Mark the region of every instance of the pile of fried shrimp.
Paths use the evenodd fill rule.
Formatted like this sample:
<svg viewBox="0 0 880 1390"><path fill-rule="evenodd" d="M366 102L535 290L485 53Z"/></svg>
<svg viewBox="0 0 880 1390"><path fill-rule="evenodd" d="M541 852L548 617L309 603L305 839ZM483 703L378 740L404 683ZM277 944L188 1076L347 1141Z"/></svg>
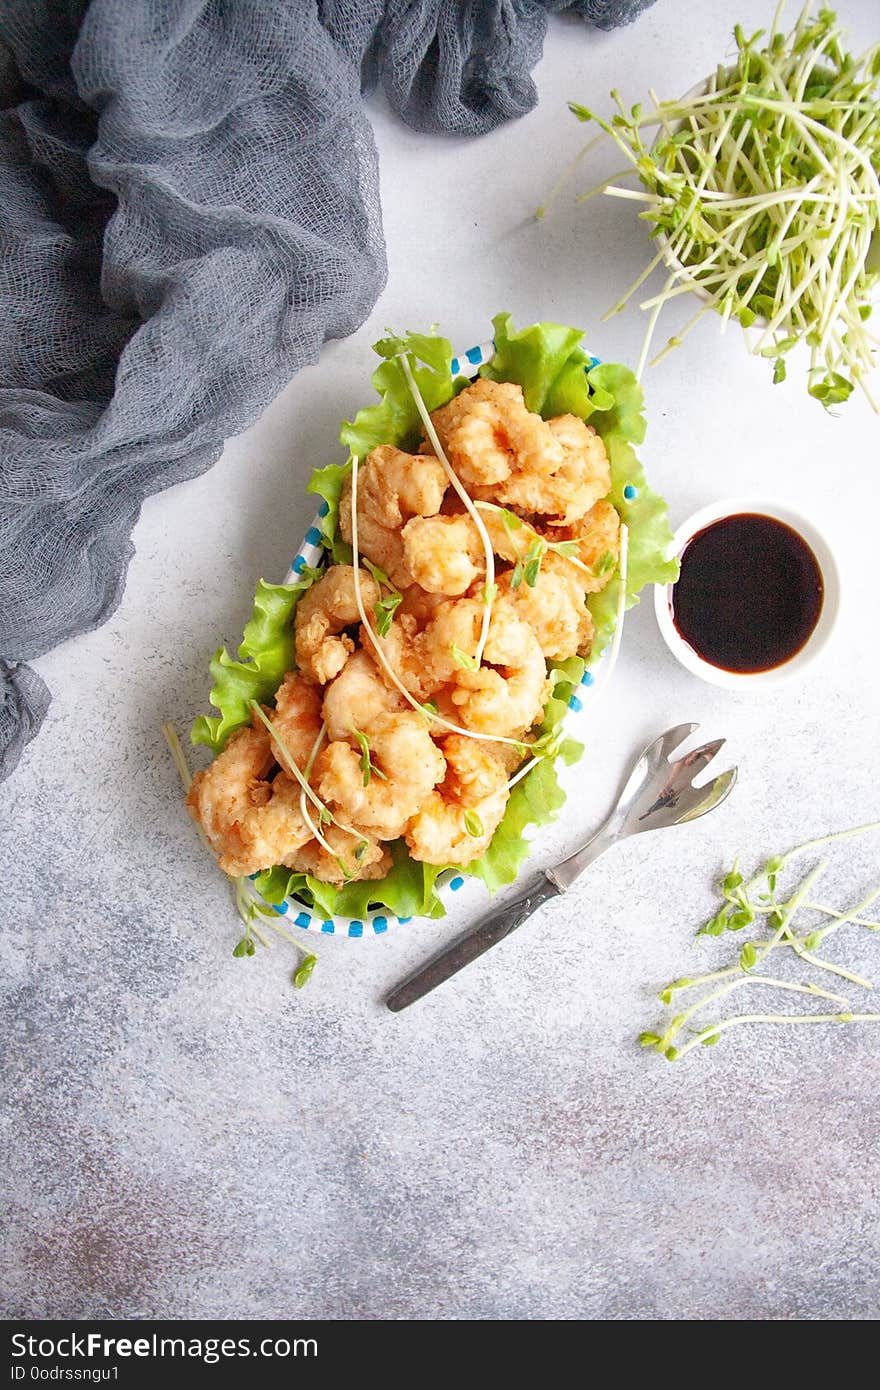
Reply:
<svg viewBox="0 0 880 1390"><path fill-rule="evenodd" d="M594 629L586 598L606 586L617 566L621 540L619 515L608 497L612 478L605 448L597 432L572 414L545 420L527 409L519 385L478 380L425 419L427 438L415 455L388 444L355 461L340 498L339 530L353 549L354 564L331 564L303 595L295 612L295 668L284 676L271 707L254 706L252 725L236 730L213 763L194 777L186 802L228 875L242 876L280 865L332 884L385 877L392 865L389 843L404 838L410 857L434 865L465 866L484 854L504 814L512 781L525 763L552 688L547 663L590 654Z"/></svg>

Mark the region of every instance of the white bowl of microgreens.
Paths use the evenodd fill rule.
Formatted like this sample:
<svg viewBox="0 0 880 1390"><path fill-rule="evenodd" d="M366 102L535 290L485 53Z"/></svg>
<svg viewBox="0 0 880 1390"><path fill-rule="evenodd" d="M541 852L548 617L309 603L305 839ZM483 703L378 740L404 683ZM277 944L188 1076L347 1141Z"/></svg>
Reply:
<svg viewBox="0 0 880 1390"><path fill-rule="evenodd" d="M611 92L618 111L608 120L573 102L569 107L580 120L597 124L602 132L580 154L609 137L623 153L628 166L580 196L581 202L599 193L636 201L658 244L659 251L605 317L622 310L658 266L668 271L662 290L639 301L649 317L637 373L663 359L710 310L742 326L750 352L771 360L774 384L785 379L787 355L798 346L808 350L808 393L828 409L845 402L857 386L879 412L877 387L868 381L877 364L880 340L867 323L880 281L880 44L856 58L846 51L835 13L823 7L814 18L808 3L788 34L782 32L780 2L769 30L746 37L739 25L733 30L738 55L677 101L659 101L651 91L652 108L625 107L617 92ZM679 296L695 292L702 304L653 357L650 350L661 311ZM621 185L619 178L634 175L640 187Z"/></svg>

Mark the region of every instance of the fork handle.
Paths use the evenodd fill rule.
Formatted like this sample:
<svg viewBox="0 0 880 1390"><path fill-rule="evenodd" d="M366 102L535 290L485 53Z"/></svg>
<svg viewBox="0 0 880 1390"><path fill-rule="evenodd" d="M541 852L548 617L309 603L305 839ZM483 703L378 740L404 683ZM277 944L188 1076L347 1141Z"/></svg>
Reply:
<svg viewBox="0 0 880 1390"><path fill-rule="evenodd" d="M390 1011L399 1012L414 1003L520 927L540 906L560 893L559 887L544 874L535 879L520 897L485 917L468 932L391 993L385 1001Z"/></svg>

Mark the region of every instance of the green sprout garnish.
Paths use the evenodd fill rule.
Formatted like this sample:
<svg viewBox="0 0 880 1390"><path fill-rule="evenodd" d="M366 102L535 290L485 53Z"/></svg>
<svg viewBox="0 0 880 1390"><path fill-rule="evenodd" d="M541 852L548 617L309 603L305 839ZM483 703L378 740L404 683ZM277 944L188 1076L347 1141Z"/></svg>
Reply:
<svg viewBox="0 0 880 1390"><path fill-rule="evenodd" d="M534 588L536 584L542 559L546 548L545 542L539 538L531 543L525 553L515 564L511 578L511 590L517 590L525 579L526 586Z"/></svg>
<svg viewBox="0 0 880 1390"><path fill-rule="evenodd" d="M865 380L877 364L877 338L865 327L878 277L876 234L880 220L880 118L878 45L857 57L846 51L835 12L823 6L814 17L807 2L788 35L778 29L783 3L779 3L769 34L734 29L736 52L693 96L627 109L616 91L611 93L617 109L609 120L574 102L569 107L578 120L594 123L620 150L626 166L579 197L579 203L599 193L635 201L653 236L663 240L653 259L605 317L622 310L656 267L667 267L663 290L639 302L649 319L636 375L641 377L659 315L670 301L696 288L703 302L650 363L660 362L711 309L757 335L746 340L750 351L773 361L773 382L785 380L785 356L799 344L809 349L808 392L828 410L845 401L858 386L875 412L879 408ZM638 187L620 185L619 178L636 177Z"/></svg>
<svg viewBox="0 0 880 1390"><path fill-rule="evenodd" d="M403 600L403 596L393 584L386 572L361 555L360 564L367 569L380 589L380 595L374 606L374 614L376 622L376 632L379 637L388 636L395 613ZM386 595L381 592L383 588L387 590Z"/></svg>
<svg viewBox="0 0 880 1390"><path fill-rule="evenodd" d="M361 750L360 766L362 774L364 788L368 787L373 775L383 781L387 780L386 774L372 762L370 744L366 734L352 727L351 732Z"/></svg>
<svg viewBox="0 0 880 1390"><path fill-rule="evenodd" d="M464 819L464 823L467 834L473 838L481 838L485 833L483 823L478 814L474 811L469 809L465 812Z"/></svg>
<svg viewBox="0 0 880 1390"><path fill-rule="evenodd" d="M465 652L456 645L452 644L450 649L452 657L456 664L464 669L471 670L475 670L479 667L475 657Z"/></svg>
<svg viewBox="0 0 880 1390"><path fill-rule="evenodd" d="M317 961L317 956L313 953L308 953L303 959L298 969L294 972L293 981L295 988L302 989L310 979Z"/></svg>
<svg viewBox="0 0 880 1390"><path fill-rule="evenodd" d="M310 978L317 960L316 955L305 950L298 940L281 925L279 914L258 895L248 878L242 877L232 880L236 909L245 927L245 933L233 948L232 955L237 958L254 956L257 942L266 949L272 945L264 933L264 928L276 934L294 947L301 959L293 977L295 988L302 988Z"/></svg>
<svg viewBox="0 0 880 1390"><path fill-rule="evenodd" d="M376 620L376 632L379 637L385 637L390 630L395 612L402 602L403 598L402 594L395 592L377 600L374 607L374 612Z"/></svg>
<svg viewBox="0 0 880 1390"><path fill-rule="evenodd" d="M679 1060L695 1047L715 1045L723 1032L744 1024L813 1024L823 1022L880 1022L880 1013L853 1013L848 998L820 986L814 979L795 981L762 973L768 955L786 950L803 965L836 977L850 986L870 990L873 982L817 953L824 940L851 923L872 932L880 931L880 922L863 915L880 896L880 885L870 890L852 909L837 909L815 899L814 887L827 865L817 864L786 896L778 896L780 878L791 862L809 851L880 828L879 821L816 838L769 859L748 879L741 872L738 859L720 882L724 906L698 930L697 936L718 936L756 926L759 934L745 942L732 962L702 975L682 977L665 986L658 995L662 1004L669 1006L681 990L702 989L696 1001L670 1019L663 1031L642 1033L638 1042L670 1060ZM743 988L755 986L785 991L831 1001L840 1008L832 1013L774 1014L762 1012L734 1015L706 1027L691 1029L691 1020L709 1005ZM822 919L822 924L799 930L796 923L803 912ZM685 1028L693 1035L681 1045L677 1040Z"/></svg>

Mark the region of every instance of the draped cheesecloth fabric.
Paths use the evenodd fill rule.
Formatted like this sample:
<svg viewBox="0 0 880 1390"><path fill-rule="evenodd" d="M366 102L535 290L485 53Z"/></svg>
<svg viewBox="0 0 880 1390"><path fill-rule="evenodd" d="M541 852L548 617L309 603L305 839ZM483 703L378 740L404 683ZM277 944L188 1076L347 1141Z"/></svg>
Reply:
<svg viewBox="0 0 880 1390"><path fill-rule="evenodd" d="M9 774L46 713L51 693L27 661L104 621L119 602L132 549L130 535L145 496L209 468L227 437L244 429L299 368L315 359L325 338L348 335L364 320L383 287L386 272L379 206L376 151L361 97L378 85L401 118L417 128L475 136L531 109L537 97L529 74L540 54L550 11L569 9L605 29L634 18L650 0L153 0L2 0L0 7L0 779Z"/></svg>

